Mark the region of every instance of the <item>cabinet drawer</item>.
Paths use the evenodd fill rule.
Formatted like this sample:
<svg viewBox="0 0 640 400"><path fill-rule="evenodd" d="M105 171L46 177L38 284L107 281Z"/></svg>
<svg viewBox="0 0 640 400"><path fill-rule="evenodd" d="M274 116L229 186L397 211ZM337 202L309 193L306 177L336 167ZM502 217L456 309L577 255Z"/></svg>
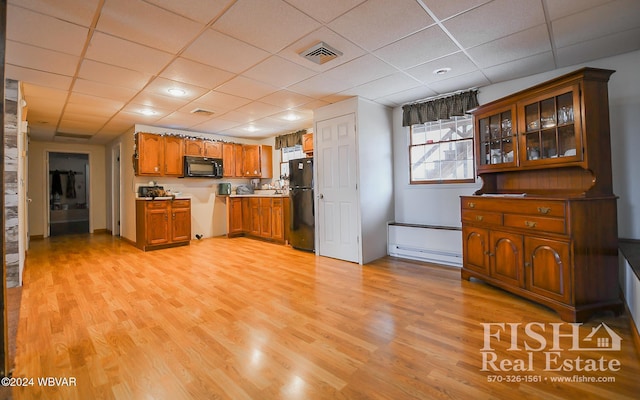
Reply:
<svg viewBox="0 0 640 400"><path fill-rule="evenodd" d="M172 203L173 208L186 208L190 207L190 200L182 199L184 200L173 200L173 205Z"/></svg>
<svg viewBox="0 0 640 400"><path fill-rule="evenodd" d="M553 218L541 217L526 215L504 214L504 225L510 227L525 229L536 231L543 231L559 233L565 233L565 220L561 218Z"/></svg>
<svg viewBox="0 0 640 400"><path fill-rule="evenodd" d="M501 213L492 212L477 210L479 211L466 210L462 210L462 220L468 222L485 223L487 224L502 225L503 222Z"/></svg>
<svg viewBox="0 0 640 400"><path fill-rule="evenodd" d="M169 203L168 202L163 200L164 201L146 201L146 208L149 209L164 209L168 208Z"/></svg>
<svg viewBox="0 0 640 400"><path fill-rule="evenodd" d="M505 204L503 211L506 213L511 213L526 214L534 216L561 217L565 217L565 202L552 200L537 200L533 201L528 201L512 202L509 204Z"/></svg>

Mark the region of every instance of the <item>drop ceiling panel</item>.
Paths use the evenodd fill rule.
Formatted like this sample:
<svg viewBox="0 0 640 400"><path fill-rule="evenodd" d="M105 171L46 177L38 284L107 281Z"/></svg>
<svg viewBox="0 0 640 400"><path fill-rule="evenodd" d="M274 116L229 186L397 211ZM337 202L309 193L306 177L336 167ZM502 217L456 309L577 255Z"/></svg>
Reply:
<svg viewBox="0 0 640 400"><path fill-rule="evenodd" d="M103 120L105 122L115 114L119 109L110 109L96 106L94 103L68 103L65 108L63 119L67 119L98 120Z"/></svg>
<svg viewBox="0 0 640 400"><path fill-rule="evenodd" d="M577 44L557 49L557 64L560 66L567 66L586 62L590 60L596 59L596 57L606 57L631 51L640 47L640 28L638 28L583 42Z"/></svg>
<svg viewBox="0 0 640 400"><path fill-rule="evenodd" d="M61 75L69 76L73 76L79 61L79 57L37 47L8 40L6 42L6 51L7 63L11 65L18 65L27 68L41 71L45 71Z"/></svg>
<svg viewBox="0 0 640 400"><path fill-rule="evenodd" d="M231 72L239 73L255 65L269 56L269 53L236 39L214 30L208 29L193 42L182 54L183 57Z"/></svg>
<svg viewBox="0 0 640 400"><path fill-rule="evenodd" d="M353 86L349 83L338 79L328 79L321 75L317 75L306 80L290 86L286 89L299 93L304 94L311 97L320 98L346 90Z"/></svg>
<svg viewBox="0 0 640 400"><path fill-rule="evenodd" d="M483 73L479 71L473 71L473 72L455 77L430 83L429 86L435 91L440 94L444 94L454 92L463 89L486 86L490 83Z"/></svg>
<svg viewBox="0 0 640 400"><path fill-rule="evenodd" d="M181 112L174 112L161 119L160 118L159 122L162 126L166 126L171 127L177 129L187 129L195 125L200 124L207 121L211 119L210 117L206 116L189 113Z"/></svg>
<svg viewBox="0 0 640 400"><path fill-rule="evenodd" d="M427 84L431 83L472 72L478 69L474 63L463 53L459 52L418 66L404 71L412 76L422 82ZM447 67L452 69L444 75L439 75L434 73L435 70Z"/></svg>
<svg viewBox="0 0 640 400"><path fill-rule="evenodd" d="M192 129L199 131L205 132L218 133L234 127L238 126L239 123L235 121L226 120L222 118L214 118L216 119L209 120L193 126Z"/></svg>
<svg viewBox="0 0 640 400"><path fill-rule="evenodd" d="M262 82L268 82L273 86L283 88L292 84L308 78L316 74L316 72L310 69L304 67L299 64L292 62L278 56L272 56L243 73L244 76Z"/></svg>
<svg viewBox="0 0 640 400"><path fill-rule="evenodd" d="M375 99L393 94L402 91L417 87L421 83L401 72L387 76L383 78L369 82L340 93L355 96L361 96L366 98Z"/></svg>
<svg viewBox="0 0 640 400"><path fill-rule="evenodd" d="M640 27L640 1L634 0L619 0L596 7L553 21L552 25L554 40L556 47L560 48L620 32ZM601 21L615 21L615 23L601 23Z"/></svg>
<svg viewBox="0 0 640 400"><path fill-rule="evenodd" d="M526 0L495 0L447 20L443 23L445 27L458 41L465 48L469 48L545 23L544 13L541 2Z"/></svg>
<svg viewBox="0 0 640 400"><path fill-rule="evenodd" d="M77 79L74 84L73 91L80 93L90 95L98 93L100 98L101 97L118 101L126 102L136 95L137 91L133 89L101 83L83 79Z"/></svg>
<svg viewBox="0 0 640 400"><path fill-rule="evenodd" d="M174 111L184 105L184 101L180 99L168 96L164 96L151 92L143 91L134 97L131 102L139 105L143 105L148 108L158 108L170 111Z"/></svg>
<svg viewBox="0 0 640 400"><path fill-rule="evenodd" d="M211 91L197 99L193 102L180 109L180 111L189 112L195 108L201 108L210 109L219 113L228 111L245 105L252 101L249 99L231 95L219 92Z"/></svg>
<svg viewBox="0 0 640 400"><path fill-rule="evenodd" d="M179 15L139 0L108 0L104 5L96 29L99 31L154 48L173 53L179 51L204 28L203 24L195 22Z"/></svg>
<svg viewBox="0 0 640 400"><path fill-rule="evenodd" d="M257 47L272 53L276 53L299 38L320 27L319 23L288 4L281 0L243 0L236 3L212 26L217 30Z"/></svg>
<svg viewBox="0 0 640 400"><path fill-rule="evenodd" d="M9 0L7 3L34 10L42 14L49 15L60 20L74 23L86 27L90 26L99 4L101 0L58 0L54 1L42 0Z"/></svg>
<svg viewBox="0 0 640 400"><path fill-rule="evenodd" d="M74 104L83 105L86 107L92 106L93 107L99 109L98 112L111 112L115 113L123 107L125 103L120 101L113 100L100 97L73 92L69 97L69 104Z"/></svg>
<svg viewBox="0 0 640 400"><path fill-rule="evenodd" d="M161 77L205 88L212 89L235 76L233 73L191 60L180 57L172 62L161 74Z"/></svg>
<svg viewBox="0 0 640 400"><path fill-rule="evenodd" d="M536 74L554 69L554 59L553 54L550 50L549 52L538 54L502 64L482 69L484 73L491 81L497 81L504 76L508 79L513 79Z"/></svg>
<svg viewBox="0 0 640 400"><path fill-rule="evenodd" d="M421 6L415 0L369 0L346 13L329 24L331 29L360 46L370 51L375 50L433 24L433 20Z"/></svg>
<svg viewBox="0 0 640 400"><path fill-rule="evenodd" d="M71 77L21 67L8 64L5 67L5 73L6 77L14 80L30 82L36 85L66 90L68 89L72 81Z"/></svg>
<svg viewBox="0 0 640 400"><path fill-rule="evenodd" d="M203 23L207 23L222 13L222 11L234 3L234 0L217 0L213 1L191 0L183 0L179 1L173 0L144 0L149 3L154 4L160 7L186 17L192 20Z"/></svg>
<svg viewBox="0 0 640 400"><path fill-rule="evenodd" d="M323 77L330 80L334 79L345 82L352 86L356 86L388 76L399 71L389 64L370 54L354 59L326 72Z"/></svg>
<svg viewBox="0 0 640 400"><path fill-rule="evenodd" d="M385 104L392 105L396 106L432 97L438 94L427 86L419 86L417 87L395 93L390 95L381 97L379 100L384 102Z"/></svg>
<svg viewBox="0 0 640 400"><path fill-rule="evenodd" d="M170 97L169 89L180 89L184 91L184 95L173 97L180 103L184 103L184 101L189 101L200 97L209 91L209 89L204 88L163 78L155 78L144 90L145 92Z"/></svg>
<svg viewBox="0 0 640 400"><path fill-rule="evenodd" d="M453 1L431 0L421 0L435 15L435 16L441 20L449 18L457 14L462 13L483 4L484 4L492 0L459 0Z"/></svg>
<svg viewBox="0 0 640 400"><path fill-rule="evenodd" d="M365 1L366 0L325 0L321 1L313 0L286 0L287 2L313 18L323 23L327 23L333 20L337 17Z"/></svg>
<svg viewBox="0 0 640 400"><path fill-rule="evenodd" d="M242 76L238 76L216 88L215 90L223 93L254 100L276 92L279 88Z"/></svg>
<svg viewBox="0 0 640 400"><path fill-rule="evenodd" d="M82 64L78 75L80 78L109 85L119 86L136 90L140 90L148 83L152 76L151 74L95 61L85 59Z"/></svg>
<svg viewBox="0 0 640 400"><path fill-rule="evenodd" d="M173 57L168 53L135 43L108 35L96 31L93 36L91 44L88 49L86 55L88 59L122 67L145 73L155 74L162 68L167 65Z"/></svg>
<svg viewBox="0 0 640 400"><path fill-rule="evenodd" d="M287 109L289 108L293 108L312 102L314 99L310 97L286 90L282 90L260 98L260 101L269 104L283 108Z"/></svg>
<svg viewBox="0 0 640 400"><path fill-rule="evenodd" d="M80 26L22 8L13 6L7 7L7 38L18 42L65 53L77 56L81 54L88 34L88 29Z"/></svg>
<svg viewBox="0 0 640 400"><path fill-rule="evenodd" d="M398 68L403 69L409 68L455 52L459 51L460 49L439 26L432 26L384 47L374 52L375 55L379 57Z"/></svg>
<svg viewBox="0 0 640 400"><path fill-rule="evenodd" d="M588 9L612 2L612 0L558 0L554 1L546 1L546 7L551 21L564 17L584 11Z"/></svg>
<svg viewBox="0 0 640 400"><path fill-rule="evenodd" d="M537 26L487 43L467 50L470 57L482 68L489 67L527 57L533 55L551 51L551 45L546 24Z"/></svg>
<svg viewBox="0 0 640 400"><path fill-rule="evenodd" d="M253 102L248 104L237 109L237 111L245 114L249 116L253 120L255 120L281 112L283 110L279 107L257 101Z"/></svg>

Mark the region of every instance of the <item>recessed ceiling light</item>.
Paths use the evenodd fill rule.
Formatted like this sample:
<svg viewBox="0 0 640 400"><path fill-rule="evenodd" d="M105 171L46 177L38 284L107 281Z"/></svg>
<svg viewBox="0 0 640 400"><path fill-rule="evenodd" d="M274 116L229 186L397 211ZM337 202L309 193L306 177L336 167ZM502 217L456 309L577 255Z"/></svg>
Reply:
<svg viewBox="0 0 640 400"><path fill-rule="evenodd" d="M139 113L144 115L146 116L150 116L155 115L158 113L150 109L143 109L138 111L140 112Z"/></svg>
<svg viewBox="0 0 640 400"><path fill-rule="evenodd" d="M301 117L298 115L292 112L291 112L282 117L282 119L289 121L295 121L300 119Z"/></svg>
<svg viewBox="0 0 640 400"><path fill-rule="evenodd" d="M250 125L244 129L247 131L250 132L255 132L259 130L258 128L253 125Z"/></svg>
<svg viewBox="0 0 640 400"><path fill-rule="evenodd" d="M451 68L449 67L443 67L445 68L440 68L433 71L434 74L439 75L443 75L451 71Z"/></svg>
<svg viewBox="0 0 640 400"><path fill-rule="evenodd" d="M178 97L184 96L186 93L186 91L182 89L178 88L171 88L166 91L173 96Z"/></svg>

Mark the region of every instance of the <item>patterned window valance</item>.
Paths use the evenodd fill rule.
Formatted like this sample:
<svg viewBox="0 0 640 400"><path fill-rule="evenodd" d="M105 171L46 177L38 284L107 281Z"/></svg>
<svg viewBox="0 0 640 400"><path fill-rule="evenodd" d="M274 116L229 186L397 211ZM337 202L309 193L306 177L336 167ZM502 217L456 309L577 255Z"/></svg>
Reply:
<svg viewBox="0 0 640 400"><path fill-rule="evenodd" d="M302 145L302 135L306 133L306 130L301 130L288 134L283 135L275 137L275 150L280 149L286 147L292 147L296 145Z"/></svg>
<svg viewBox="0 0 640 400"><path fill-rule="evenodd" d="M454 116L462 116L468 113L468 111L478 106L477 95L477 90L475 89L439 98L429 101L405 105L403 107L403 126L409 126L417 124L423 124L429 121L435 121L443 119L449 119Z"/></svg>

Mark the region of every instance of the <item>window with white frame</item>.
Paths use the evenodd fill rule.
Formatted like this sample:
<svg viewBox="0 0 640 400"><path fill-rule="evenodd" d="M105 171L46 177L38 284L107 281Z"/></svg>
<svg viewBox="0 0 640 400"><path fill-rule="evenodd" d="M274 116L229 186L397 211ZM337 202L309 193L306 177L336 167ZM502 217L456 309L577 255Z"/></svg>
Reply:
<svg viewBox="0 0 640 400"><path fill-rule="evenodd" d="M453 117L448 120L433 121L422 124L412 125L410 131L410 184L454 183L474 182L475 178L474 165L473 123L471 115L462 117Z"/></svg>

